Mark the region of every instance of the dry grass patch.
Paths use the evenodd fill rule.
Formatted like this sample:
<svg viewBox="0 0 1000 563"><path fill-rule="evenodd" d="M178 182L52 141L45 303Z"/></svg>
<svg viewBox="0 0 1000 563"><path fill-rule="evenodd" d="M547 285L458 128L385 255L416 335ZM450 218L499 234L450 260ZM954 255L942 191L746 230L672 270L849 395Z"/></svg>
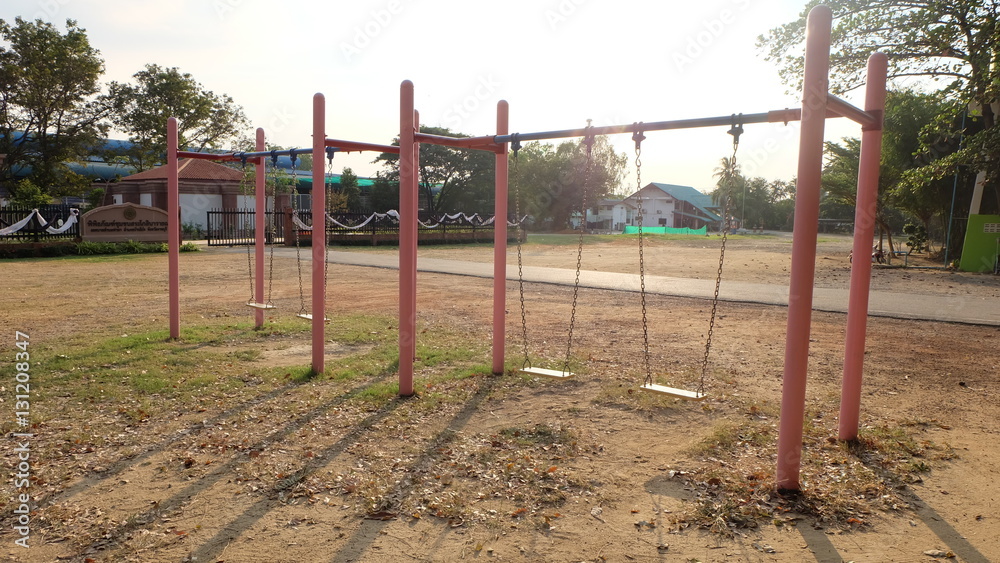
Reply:
<svg viewBox="0 0 1000 563"><path fill-rule="evenodd" d="M740 530L767 525L794 525L803 517L811 517L816 528L871 529L879 512L894 512L912 508L906 494L907 485L922 481L921 474L929 472L937 465L956 456L950 445L934 443L924 435L933 423L893 422L886 421L864 427L857 441L842 442L835 439L836 429L824 422L835 418L831 412L826 418L819 411L808 415L804 429L801 474L802 493L780 495L774 488L778 416L776 408L754 404L744 408L742 418L719 422L708 437L691 450L691 454L698 460L693 468L670 470L670 477L681 480L695 496L688 509L673 517L672 524L678 529L695 526L726 535L740 534Z"/></svg>

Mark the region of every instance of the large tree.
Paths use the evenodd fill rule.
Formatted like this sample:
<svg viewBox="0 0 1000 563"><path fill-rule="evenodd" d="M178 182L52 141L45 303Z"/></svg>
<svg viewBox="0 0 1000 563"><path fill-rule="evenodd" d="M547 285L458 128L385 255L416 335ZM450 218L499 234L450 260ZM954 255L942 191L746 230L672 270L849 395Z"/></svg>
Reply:
<svg viewBox="0 0 1000 563"><path fill-rule="evenodd" d="M230 96L206 90L188 73L182 73L177 67L165 68L149 63L144 69L133 75L135 84L110 82L108 98L114 109L114 126L128 135L133 147L125 153L131 165L142 171L161 163L166 152L166 122L169 117L177 117L179 142L182 148L199 151L208 148L224 148L236 144L248 144L244 136L249 124L242 108Z"/></svg>
<svg viewBox="0 0 1000 563"><path fill-rule="evenodd" d="M926 153L921 144L921 134L931 128L941 115L951 115L952 105L943 102L936 96L907 90L889 91L887 97L876 216L880 232L891 232L899 227L891 208L905 211L920 222L928 232L932 231L932 220L936 217L947 218L951 206L954 178L930 179L918 185L905 181L907 174L925 165L935 157ZM854 206L856 202L856 186L860 153L860 139L847 137L838 143L826 143L827 162L822 186L830 197L829 201ZM939 153L954 153L958 144L958 138L945 137L934 140L928 139L924 144L932 144ZM969 194L965 193L957 200L959 205L969 206Z"/></svg>
<svg viewBox="0 0 1000 563"><path fill-rule="evenodd" d="M10 46L0 48L0 153L8 155L0 167L0 181L10 188L16 197L17 188L13 182L13 170L31 167L30 181L48 195L76 195L90 183L85 178L69 170L65 163L85 157L97 143L103 131L100 123L104 116L104 108L94 99L99 90L99 78L103 72L103 61L98 50L91 47L85 31L72 20L67 20L65 34L51 24L38 20L31 22L16 17L14 24L0 19L0 38Z"/></svg>
<svg viewBox="0 0 1000 563"><path fill-rule="evenodd" d="M390 210L398 210L399 204L399 186L398 175L391 179L388 174L379 171L376 175L370 195L370 205L373 211L383 213Z"/></svg>
<svg viewBox="0 0 1000 563"><path fill-rule="evenodd" d="M517 205L522 215L526 214L532 217L536 226L545 226L557 230L569 227L571 214L583 211L585 185L587 207L594 207L599 199L616 192L622 179L627 159L626 153L616 153L606 136L594 137L589 166L590 170L588 179L588 155L585 141L565 141L556 146L547 143L531 142L520 149L515 162L513 155L510 176L511 211Z"/></svg>
<svg viewBox="0 0 1000 563"><path fill-rule="evenodd" d="M981 116L982 130L965 138L963 149L944 155L925 145L924 152L935 157L927 165L911 169L904 179L916 186L927 186L958 171L962 164L986 172L986 192L993 197L984 199L984 211L994 210L1000 202L1000 132L997 128L996 102L1000 93L1000 4L995 0L825 0L835 17L831 55L831 88L835 91L848 91L865 83L865 61L872 52L880 51L888 54L890 78L914 77L937 84L943 97L970 107ZM759 38L758 45L765 53L766 59L777 63L787 84L799 88L802 64L799 47L804 37L805 14L820 1L811 0L799 19L776 28ZM938 122L941 126L955 126L955 121L950 115ZM935 138L950 134L939 129L928 137Z"/></svg>
<svg viewBox="0 0 1000 563"><path fill-rule="evenodd" d="M357 176L350 167L344 167L340 177L340 186L339 193L342 197L344 202L344 210L354 212L360 211L361 199L361 191L359 185L359 181Z"/></svg>
<svg viewBox="0 0 1000 563"><path fill-rule="evenodd" d="M488 210L493 197L494 154L485 151L456 149L435 144L420 144L418 187L421 193L421 204L429 212L478 212ZM374 161L382 163L385 168L385 179L390 183L398 183L398 154L382 153ZM468 135L453 132L448 128L420 126L421 133L456 137L468 137ZM398 137L392 143L398 146Z"/></svg>

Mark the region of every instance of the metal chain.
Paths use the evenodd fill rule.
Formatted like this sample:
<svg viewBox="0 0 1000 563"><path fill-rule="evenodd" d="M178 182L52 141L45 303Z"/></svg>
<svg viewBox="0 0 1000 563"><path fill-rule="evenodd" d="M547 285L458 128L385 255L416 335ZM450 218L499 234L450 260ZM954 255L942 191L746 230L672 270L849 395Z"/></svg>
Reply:
<svg viewBox="0 0 1000 563"><path fill-rule="evenodd" d="M333 192L333 158L335 153L329 148L327 154L328 160L327 175L330 179L330 190L326 189L327 183L324 178L325 204L329 212L332 210L331 196ZM328 288L329 272L330 268L328 251L324 253L324 319L325 317L325 305ZM324 237L327 235L324 232Z"/></svg>
<svg viewBox="0 0 1000 563"><path fill-rule="evenodd" d="M642 187L641 180L641 141L645 139L641 129L641 123L637 123L637 128L633 135L635 143L635 160L637 184L637 195L638 211L637 215L638 225L639 268L640 286L641 317L643 337L643 362L645 374L644 384L649 385L653 383L651 372L647 312L644 270L644 257L643 214L641 191Z"/></svg>
<svg viewBox="0 0 1000 563"><path fill-rule="evenodd" d="M267 305L272 306L273 277L274 269L273 264L275 240L275 224L274 213L272 213L271 218L267 225L268 231L271 236L271 240L269 248L268 282L267 301ZM272 191L273 201L276 205L277 199L277 182L276 180ZM266 215L267 210L267 198L265 193L264 210ZM277 178L275 175L275 181ZM294 180L294 172L293 177Z"/></svg>
<svg viewBox="0 0 1000 563"><path fill-rule="evenodd" d="M255 301L254 280L254 276L253 265L251 255L251 244L246 244L250 292L247 303L251 303ZM241 181L241 191L244 198L244 218L249 215L249 208L247 204L249 197L248 193L249 189L246 173L246 159L242 158L242 165L243 178Z"/></svg>
<svg viewBox="0 0 1000 563"><path fill-rule="evenodd" d="M706 341L700 380L698 390L699 395L704 395L705 378L708 368L718 305L727 239L730 228L729 213L735 180L736 164L736 158L738 150L740 137L743 131L742 125L734 114L733 119L733 125L729 132L733 137L733 151L730 163L731 172L729 176L723 199L723 227L720 254L709 325Z"/></svg>
<svg viewBox="0 0 1000 563"><path fill-rule="evenodd" d="M517 250L518 284L520 308L523 356L522 369L531 367L528 345L528 341L523 273L522 247L523 225L521 217L520 203L521 199L518 160L518 153L520 149L520 143L515 134L511 144L513 156L513 164L512 177L515 189L515 217L517 232L516 248Z"/></svg>
<svg viewBox="0 0 1000 563"><path fill-rule="evenodd" d="M592 151L594 140L593 135L588 134L583 141L587 147L587 158L581 202L581 215L579 229L577 259L570 320L568 329L566 353L563 372L569 372L578 298L582 263L582 256L587 213L587 193L590 185L593 163ZM587 128L591 127L589 119Z"/></svg>
<svg viewBox="0 0 1000 563"><path fill-rule="evenodd" d="M294 185L290 194L293 213L292 212L293 223L292 227L294 244L296 253L296 262L298 278L298 284L300 299L300 309L298 314L305 314L306 310L304 293L302 269L301 250L299 230L294 223L294 218L298 217L298 198L296 192ZM293 178L295 178L294 173L294 162L293 165Z"/></svg>

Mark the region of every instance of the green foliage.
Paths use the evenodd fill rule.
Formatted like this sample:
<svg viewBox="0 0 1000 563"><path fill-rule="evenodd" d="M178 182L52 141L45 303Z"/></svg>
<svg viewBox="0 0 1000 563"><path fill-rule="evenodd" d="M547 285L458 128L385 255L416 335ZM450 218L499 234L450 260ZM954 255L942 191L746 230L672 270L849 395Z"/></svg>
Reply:
<svg viewBox="0 0 1000 563"><path fill-rule="evenodd" d="M765 55L765 59L777 64L785 82L796 89L800 88L802 62L801 51L795 48L803 42L805 33L805 17L811 8L822 3L831 8L835 19L832 33L831 66L831 87L838 92L847 91L864 84L868 56L876 50L888 54L890 76L930 76L944 82L948 91L988 96L982 99L995 99L997 84L991 84L989 64L981 64L990 61L998 46L996 8L977 0L954 0L946 3L933 0L901 1L867 0L809 0L799 18L775 28L758 38L757 46Z"/></svg>
<svg viewBox="0 0 1000 563"><path fill-rule="evenodd" d="M206 234L204 230L201 226L195 223L188 222L182 224L182 232L186 238L203 239L205 238Z"/></svg>
<svg viewBox="0 0 1000 563"><path fill-rule="evenodd" d="M340 188L339 193L344 199L344 211L356 211L360 208L361 200L361 191L358 182L358 178L350 167L345 167L342 172L340 178Z"/></svg>
<svg viewBox="0 0 1000 563"><path fill-rule="evenodd" d="M926 232L935 216L945 218L950 211L955 177L935 178L928 171L939 166L936 162L955 153L959 144L958 133L944 122L953 122L958 110L954 103L943 102L938 96L907 91L889 92L887 102L880 184L880 190L889 191L891 204L920 219ZM969 198L964 192L956 202L957 206L968 208Z"/></svg>
<svg viewBox="0 0 1000 563"><path fill-rule="evenodd" d="M106 192L103 188L94 188L86 194L85 198L88 208L92 209L103 206L103 204Z"/></svg>
<svg viewBox="0 0 1000 563"><path fill-rule="evenodd" d="M376 174L372 191L370 204L373 210L379 212L384 212L390 210L397 209L399 204L399 185L398 176L392 177L388 174L380 172Z"/></svg>
<svg viewBox="0 0 1000 563"><path fill-rule="evenodd" d="M82 255L134 254L147 253L155 253L168 251L166 243L146 243L134 241L114 242L104 242L84 241L77 244L77 254Z"/></svg>
<svg viewBox="0 0 1000 563"><path fill-rule="evenodd" d="M952 105L941 101L937 96L902 90L889 92L887 97L877 204L876 221L882 232L897 232L901 222L894 208L904 211L920 220L926 233L934 216L946 217L951 205L953 179L935 180L927 178L918 183L907 181L908 174L947 153L957 149L957 140L949 137L938 138L933 156L922 148L920 136L937 125L938 115L951 115ZM850 207L852 215L855 204L861 144L859 138L846 138L840 143L826 143L827 164L824 171L823 185L826 195L824 206L842 204ZM958 201L967 205L967 196Z"/></svg>
<svg viewBox="0 0 1000 563"><path fill-rule="evenodd" d="M910 252L915 252L919 253L927 250L928 235L926 229L923 225L907 224L903 226L903 234L908 236L906 244L910 249Z"/></svg>
<svg viewBox="0 0 1000 563"><path fill-rule="evenodd" d="M29 179L26 178L18 182L15 186L11 200L13 206L32 209L52 203L52 197L44 192L34 183Z"/></svg>
<svg viewBox="0 0 1000 563"><path fill-rule="evenodd" d="M206 90L189 73L182 73L177 67L165 68L148 63L145 68L133 75L136 84L110 82L107 100L114 110L113 120L116 127L128 134L133 146L125 155L134 166L141 170L149 169L160 163L166 151L165 123L168 117L177 117L179 145L194 151L208 148L220 148L227 143L235 142L242 131L247 128L248 122L241 107L229 96Z"/></svg>
<svg viewBox="0 0 1000 563"><path fill-rule="evenodd" d="M419 159L419 188L424 208L432 212L473 212L488 209L493 198L493 181L494 157L490 152L458 149L432 144L421 144ZM386 170L385 175L390 184L399 180L398 166L399 154L383 153L374 161L382 163ZM453 132L448 128L421 126L420 132L430 134L465 138L469 135ZM392 144L398 145L398 137Z"/></svg>
<svg viewBox="0 0 1000 563"><path fill-rule="evenodd" d="M962 165L988 172L984 214L1000 207L1000 133L995 129L997 116L990 104L1000 98L1000 82L996 77L996 61L1000 59L1000 27L996 5L975 0L936 1L826 0L834 15L831 55L831 90L843 92L864 84L867 59L872 52L879 51L888 54L889 77L930 77L926 83L940 88L935 95L938 104L952 103L939 119L936 126L929 126L922 137L921 150L929 160L907 170L903 178L917 199L910 204L918 208L925 208L933 198L919 192L928 187L934 192L933 183L961 172ZM801 87L802 60L800 46L804 38L806 13L819 0L810 0L799 19L773 29L758 39L758 47L765 53L765 59L776 63L786 84L796 89ZM961 151L953 146L942 151L941 136L958 138L954 115L969 106L980 121L981 130L966 136Z"/></svg>
<svg viewBox="0 0 1000 563"><path fill-rule="evenodd" d="M40 245L26 244L7 245L0 249L0 259L7 258L24 258L70 256L122 255L123 254L162 253L168 252L168 244L131 241L115 242L81 241L76 243L56 243ZM196 244L186 242L179 247L180 252L192 252L200 250Z"/></svg>
<svg viewBox="0 0 1000 563"><path fill-rule="evenodd" d="M100 123L106 114L106 107L94 98L100 88L98 80L103 70L103 61L98 50L91 47L85 31L72 20L67 20L65 33L43 20L27 21L17 16L13 23L0 19L0 110L0 153L8 155L0 167L0 182L11 183L13 167L31 166L30 179L49 196L76 195L90 185L86 179L68 169L65 163L87 154L107 128Z"/></svg>
<svg viewBox="0 0 1000 563"><path fill-rule="evenodd" d="M722 159L719 166L716 170L717 184L711 195L714 203L720 206L719 214L722 215L723 201L728 191L729 207L728 214L746 229L761 227L768 229L790 229L790 218L794 204L794 183L780 180L770 181L762 177L747 178L742 173L738 164L727 157Z"/></svg>
<svg viewBox="0 0 1000 563"><path fill-rule="evenodd" d="M587 153L584 140L562 142L557 146L535 142L528 143L521 148L516 159L511 155L510 191L512 200L509 209L515 210L516 197L520 197L519 208L521 215L529 215L533 218L535 227L544 230L560 230L568 228L571 215L583 208L584 194L587 172ZM626 154L617 154L606 137L600 136L594 139L589 185L586 196L589 208L594 202L615 192L622 178L627 160Z"/></svg>

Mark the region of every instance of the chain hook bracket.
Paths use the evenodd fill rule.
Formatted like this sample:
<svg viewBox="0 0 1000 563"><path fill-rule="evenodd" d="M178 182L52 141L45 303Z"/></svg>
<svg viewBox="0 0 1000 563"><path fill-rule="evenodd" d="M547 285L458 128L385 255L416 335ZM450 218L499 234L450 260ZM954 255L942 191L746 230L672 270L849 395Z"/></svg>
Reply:
<svg viewBox="0 0 1000 563"><path fill-rule="evenodd" d="M585 128L585 132L583 142L586 146L588 159L592 154L593 147L595 140L595 136L592 131L593 129L592 123L592 119L587 119L587 125Z"/></svg>
<svg viewBox="0 0 1000 563"><path fill-rule="evenodd" d="M519 133L515 133L511 135L510 148L514 159L516 160L518 155L519 151L522 147L519 136Z"/></svg>
<svg viewBox="0 0 1000 563"><path fill-rule="evenodd" d="M326 147L326 154L328 162L331 166L336 152L336 148L334 147Z"/></svg>
<svg viewBox="0 0 1000 563"><path fill-rule="evenodd" d="M635 147L636 151L641 150L641 142L646 139L644 132L644 122L636 122L633 126L634 130L633 132L632 139L635 143Z"/></svg>
<svg viewBox="0 0 1000 563"><path fill-rule="evenodd" d="M731 119L731 128L726 132L733 136L733 141L734 153L738 146L740 141L740 137L744 131L742 120L742 113L738 114L732 114Z"/></svg>
<svg viewBox="0 0 1000 563"><path fill-rule="evenodd" d="M271 162L273 167L277 167L278 159L278 151L275 149L270 152L270 156Z"/></svg>

